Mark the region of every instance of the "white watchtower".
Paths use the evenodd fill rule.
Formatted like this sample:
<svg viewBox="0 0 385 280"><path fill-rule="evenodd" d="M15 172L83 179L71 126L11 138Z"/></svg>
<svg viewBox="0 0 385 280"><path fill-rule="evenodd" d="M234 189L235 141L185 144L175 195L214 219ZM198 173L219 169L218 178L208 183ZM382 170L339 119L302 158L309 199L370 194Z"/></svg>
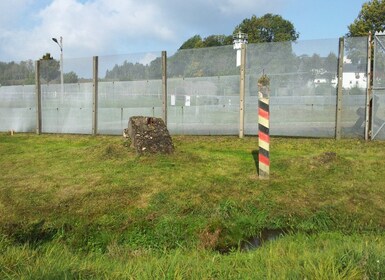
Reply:
<svg viewBox="0 0 385 280"><path fill-rule="evenodd" d="M247 44L248 42L248 34L239 32L235 35L233 35L233 49L237 50L236 59L236 65L237 67L241 65L241 49L243 44Z"/></svg>

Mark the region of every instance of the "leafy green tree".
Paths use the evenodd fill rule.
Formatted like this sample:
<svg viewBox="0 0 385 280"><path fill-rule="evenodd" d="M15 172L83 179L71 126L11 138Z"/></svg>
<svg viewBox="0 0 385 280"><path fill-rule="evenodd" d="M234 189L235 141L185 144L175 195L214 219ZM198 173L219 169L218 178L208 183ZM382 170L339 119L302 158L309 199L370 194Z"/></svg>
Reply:
<svg viewBox="0 0 385 280"><path fill-rule="evenodd" d="M204 47L211 47L218 46L231 45L233 40L232 41L232 36L220 35L210 35L203 40L203 43Z"/></svg>
<svg viewBox="0 0 385 280"><path fill-rule="evenodd" d="M202 48L204 46L203 43L203 41L200 35L195 35L184 42L180 48L181 49L185 49Z"/></svg>
<svg viewBox="0 0 385 280"><path fill-rule="evenodd" d="M249 34L249 43L274 42L283 42L277 45L267 44L249 46L248 59L248 64L253 66L251 71L259 75L264 69L270 73L279 73L279 71L285 71L290 72L295 71L295 58L292 51L291 41L295 41L299 36L292 23L284 19L280 16L271 14L267 14L259 19L255 15L250 19L245 19L242 23L235 27L234 34L240 32ZM235 66L235 55L232 47L230 47L233 43L233 36L221 35L211 35L203 39L200 35L195 35L182 44L179 50L174 56L169 58L168 71L170 77L176 76L191 77L229 75L237 75L238 71ZM229 48L211 48L200 51L191 49L214 47L222 47L227 46ZM283 66L282 65L283 59L291 61ZM281 77L280 82L285 81Z"/></svg>
<svg viewBox="0 0 385 280"><path fill-rule="evenodd" d="M158 57L151 61L149 65L147 66L148 70L149 79L160 79L162 76L162 58L160 57Z"/></svg>
<svg viewBox="0 0 385 280"><path fill-rule="evenodd" d="M115 80L126 81L141 80L148 79L149 75L148 74L148 66L144 65L140 63L134 63L126 61L121 65L115 65L112 70L108 70L107 69L105 78Z"/></svg>
<svg viewBox="0 0 385 280"><path fill-rule="evenodd" d="M295 29L293 24L289 21L284 19L279 15L275 15L269 13L259 18L254 15L249 19L245 18L234 30L233 34L236 34L240 32L248 34L248 39L249 43L275 42L290 41L295 41L299 38L299 33Z"/></svg>
<svg viewBox="0 0 385 280"><path fill-rule="evenodd" d="M42 78L48 83L53 80L58 79L60 74L60 65L59 61L55 60L51 57L50 53L47 53L40 59L41 63L41 68L40 72L41 78Z"/></svg>
<svg viewBox="0 0 385 280"><path fill-rule="evenodd" d="M358 16L353 23L348 26L348 31L347 36L352 37L363 36L367 36L370 31L373 35L377 31L385 31L385 0L372 0L363 4ZM359 38L350 38L346 41L347 49L347 57L351 59L353 63L356 63L361 70L361 71L365 71L366 64L362 62L367 60L367 48L365 40L359 40ZM383 64L384 59L379 57L382 56L382 52L377 52L376 55L377 56L376 63L377 67L380 66L381 69L384 69L385 67L379 64ZM379 74L384 71L376 71L377 80L375 82L379 80ZM372 63L372 71L374 70L373 67L374 63ZM374 56L372 52L372 60Z"/></svg>
<svg viewBox="0 0 385 280"><path fill-rule="evenodd" d="M34 84L34 65L31 59L27 61L23 61L19 63L13 62L6 63L4 62L0 62L0 84L4 86L9 85L21 85Z"/></svg>
<svg viewBox="0 0 385 280"><path fill-rule="evenodd" d="M377 31L381 31L385 30L385 0L372 0L363 4L358 16L353 23L348 26L348 31L347 36L351 37L358 36L367 36L370 30L373 34Z"/></svg>
<svg viewBox="0 0 385 280"><path fill-rule="evenodd" d="M296 41L300 35L295 29L293 24L289 21L284 19L279 15L270 14L266 14L260 18L253 15L250 19L246 18L238 25L234 28L233 35L234 35L240 32L248 34L248 39L249 43L275 42L292 41ZM233 41L232 36L220 35L211 35L203 39L200 35L195 35L183 43L180 49L189 49L219 46L232 45Z"/></svg>
<svg viewBox="0 0 385 280"><path fill-rule="evenodd" d="M64 81L64 83L78 83L79 79L76 73L72 71L68 73L64 73L63 75Z"/></svg>
<svg viewBox="0 0 385 280"><path fill-rule="evenodd" d="M211 35L203 39L199 35L195 35L182 44L183 45L179 48L182 49L191 49L198 48L213 47L218 46L231 45L232 43L232 36L220 35Z"/></svg>

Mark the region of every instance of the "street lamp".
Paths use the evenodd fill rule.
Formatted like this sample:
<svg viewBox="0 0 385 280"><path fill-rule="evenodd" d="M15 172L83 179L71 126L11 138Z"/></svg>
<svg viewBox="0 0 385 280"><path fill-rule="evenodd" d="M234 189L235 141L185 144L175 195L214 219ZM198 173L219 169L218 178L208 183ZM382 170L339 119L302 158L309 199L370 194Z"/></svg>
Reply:
<svg viewBox="0 0 385 280"><path fill-rule="evenodd" d="M63 68L63 39L61 36L58 42L57 38L52 38L52 39L60 48L60 53L61 51L60 58L60 63L61 81L61 91L62 99L64 96L64 85Z"/></svg>

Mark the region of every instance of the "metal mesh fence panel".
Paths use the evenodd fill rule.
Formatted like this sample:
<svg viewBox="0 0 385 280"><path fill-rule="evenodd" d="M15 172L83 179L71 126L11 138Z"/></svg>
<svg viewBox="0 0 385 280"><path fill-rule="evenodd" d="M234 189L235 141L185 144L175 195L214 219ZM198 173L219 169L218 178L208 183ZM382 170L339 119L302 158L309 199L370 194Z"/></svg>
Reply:
<svg viewBox="0 0 385 280"><path fill-rule="evenodd" d="M35 123L36 115L35 101L34 97L35 87L35 68L33 61L30 60L26 61L5 63L0 61L0 131L8 131L12 130L18 132L32 132L36 127Z"/></svg>
<svg viewBox="0 0 385 280"><path fill-rule="evenodd" d="M162 117L162 59L160 53L143 53L141 54L99 57L99 76L101 80L98 90L98 132L102 134L122 134L123 129L127 127L130 116L143 116Z"/></svg>
<svg viewBox="0 0 385 280"><path fill-rule="evenodd" d="M248 44L246 59L245 134L254 135L258 134L258 79L263 73L270 77L270 135L314 137L331 137L335 135L336 115L338 52L338 39L310 41L255 44ZM180 50L167 57L168 117L168 127L172 134L238 135L239 130L240 108L240 68L236 66L236 50L231 46ZM162 60L160 52L99 57L98 104L97 112L98 134L121 134L131 116L140 115L162 117ZM64 60L64 82L62 88L59 61L47 60L41 62L40 76L42 93L42 131L50 133L92 133L93 103L93 79L92 58ZM364 137L364 127L361 123L366 99L367 38L346 38L343 65L342 137ZM10 75L3 75L0 81L0 130L33 131L36 126L36 116L34 86L34 72L29 62L8 65ZM384 99L384 61L385 53L383 36L377 36L374 66L373 115L373 135L377 138L383 138L381 131L385 129L380 122L385 116L382 106Z"/></svg>
<svg viewBox="0 0 385 280"><path fill-rule="evenodd" d="M366 102L367 80L367 65L368 59L367 55L368 41L368 37L354 37L352 38L345 38L345 45L343 67L342 86L343 90L341 122L342 122L341 129L342 137L353 137L364 138L365 134L365 110Z"/></svg>
<svg viewBox="0 0 385 280"><path fill-rule="evenodd" d="M236 53L231 46L183 50L178 51L168 59L168 125L171 133L176 134L213 135L219 134L224 135L229 134L233 135L238 133L239 125L239 68L236 67Z"/></svg>
<svg viewBox="0 0 385 280"><path fill-rule="evenodd" d="M92 78L92 58L86 58L82 59L72 59L64 60L64 77L63 92L61 84L59 61L51 60L41 62L41 81L42 103L42 132L49 133L67 133L90 134L92 131L92 93L93 89Z"/></svg>
<svg viewBox="0 0 385 280"><path fill-rule="evenodd" d="M385 35L374 35L374 54L373 87L373 93L372 116L372 139L385 140Z"/></svg>
<svg viewBox="0 0 385 280"><path fill-rule="evenodd" d="M35 85L20 85L18 86L0 86L0 131L8 131L12 130L18 132L33 132L36 127L36 117L35 94Z"/></svg>
<svg viewBox="0 0 385 280"><path fill-rule="evenodd" d="M0 86L6 86L27 85L35 85L35 63L31 60L26 61L4 63L6 62L0 62Z"/></svg>
<svg viewBox="0 0 385 280"><path fill-rule="evenodd" d="M257 44L251 44L247 46L247 72L249 76L246 103L250 105L246 111L246 134L253 134L257 133L257 110L258 78L265 73L270 79L270 135L298 136L329 137L334 135L335 129L336 85L336 75L338 60L338 39L330 40L322 40L306 41L294 43L290 42Z"/></svg>
<svg viewBox="0 0 385 280"><path fill-rule="evenodd" d="M169 101L168 110L168 124L172 133L179 134L214 135L219 134L225 135L229 134L233 135L237 133L239 126L239 93L239 76L220 76L216 77L180 78L168 79L168 86Z"/></svg>

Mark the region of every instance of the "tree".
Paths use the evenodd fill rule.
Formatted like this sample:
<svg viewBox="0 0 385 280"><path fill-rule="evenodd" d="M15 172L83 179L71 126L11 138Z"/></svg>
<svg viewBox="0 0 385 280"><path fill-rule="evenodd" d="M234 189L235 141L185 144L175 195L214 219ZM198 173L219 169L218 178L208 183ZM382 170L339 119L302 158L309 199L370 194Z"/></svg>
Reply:
<svg viewBox="0 0 385 280"><path fill-rule="evenodd" d="M40 72L41 76L47 83L58 78L60 73L60 65L59 61L54 60L51 56L49 52L40 59L41 63L41 70Z"/></svg>
<svg viewBox="0 0 385 280"><path fill-rule="evenodd" d="M199 48L203 47L203 43L202 39L200 35L195 35L184 42L180 48L181 49L188 49Z"/></svg>
<svg viewBox="0 0 385 280"><path fill-rule="evenodd" d="M134 63L126 61L124 61L123 65L115 65L112 70L108 70L107 69L105 78L110 79L124 81L143 80L148 78L148 72L147 74L148 67L140 63Z"/></svg>
<svg viewBox="0 0 385 280"><path fill-rule="evenodd" d="M232 34L236 34L240 32L248 34L248 39L249 43L275 42L290 41L295 41L299 38L299 33L295 29L293 24L289 21L282 18L281 16L272 14L267 14L259 18L254 15L249 19L247 18L242 21L242 23L237 26Z"/></svg>
<svg viewBox="0 0 385 280"><path fill-rule="evenodd" d="M201 48L218 46L231 45L232 43L232 36L220 35L211 35L203 39L199 35L195 35L183 43L180 49L186 49Z"/></svg>
<svg viewBox="0 0 385 280"><path fill-rule="evenodd" d="M248 42L251 43L276 42L291 41L296 41L300 35L295 29L293 24L289 21L282 18L281 16L272 14L266 14L259 18L254 15L249 19L247 18L243 20L240 24L235 27L233 34L234 35L240 32L248 34ZM219 46L232 45L233 41L232 36L222 35L211 35L203 39L200 35L195 35L183 43L180 49L189 49Z"/></svg>
<svg viewBox="0 0 385 280"><path fill-rule="evenodd" d="M377 31L385 31L385 0L372 0L363 4L358 16L353 23L348 26L349 33L345 34L349 37L367 36L370 31L373 35ZM365 68L366 64L362 62L367 60L367 40L360 40L360 38L349 38L346 42L346 46L347 52L346 56L351 59L353 63L358 64L360 68ZM373 62L372 65L373 68Z"/></svg>
<svg viewBox="0 0 385 280"><path fill-rule="evenodd" d="M203 43L204 47L211 47L218 46L231 45L232 43L232 36L220 35L210 35L203 40Z"/></svg>
<svg viewBox="0 0 385 280"><path fill-rule="evenodd" d="M348 26L348 31L347 36L351 37L358 36L367 36L370 30L373 34L377 31L381 31L385 30L385 0L372 0L363 4L358 16L353 23Z"/></svg>
<svg viewBox="0 0 385 280"><path fill-rule="evenodd" d="M0 62L0 84L4 86L5 85L19 85L34 84L34 77L35 79L34 70L34 66L32 60L24 61L19 63L13 62L8 63Z"/></svg>
<svg viewBox="0 0 385 280"><path fill-rule="evenodd" d="M64 79L64 83L78 83L79 78L78 77L76 73L72 71L68 73L64 73L63 77Z"/></svg>

